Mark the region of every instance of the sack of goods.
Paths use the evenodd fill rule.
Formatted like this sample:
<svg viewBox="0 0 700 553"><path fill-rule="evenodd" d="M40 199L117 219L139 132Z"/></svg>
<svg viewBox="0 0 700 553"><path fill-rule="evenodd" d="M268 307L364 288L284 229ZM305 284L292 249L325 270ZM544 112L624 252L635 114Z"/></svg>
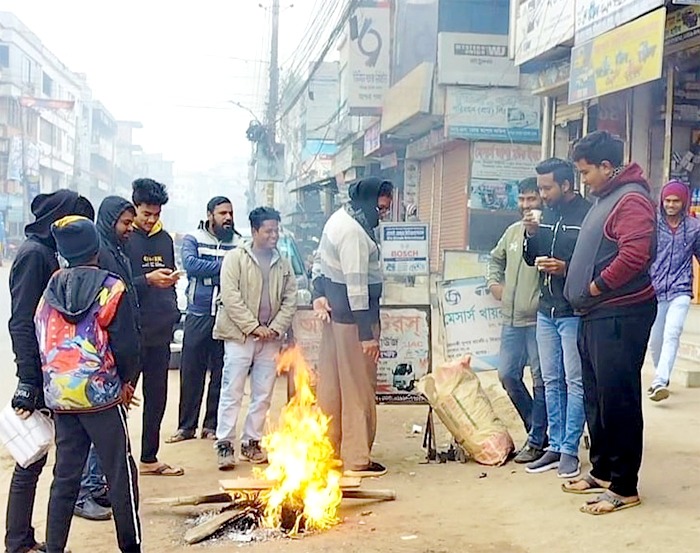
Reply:
<svg viewBox="0 0 700 553"><path fill-rule="evenodd" d="M461 360L448 363L439 367L421 379L417 387L427 399L439 418L456 440L476 462L484 465L495 466L503 465L515 449L513 441L502 421L497 417L489 400L482 387L478 378L470 366L470 358L466 357Z"/></svg>
<svg viewBox="0 0 700 553"><path fill-rule="evenodd" d="M20 467L26 468L46 455L54 441L54 427L52 419L47 415L37 410L32 413L26 420L19 417L9 403L0 413L0 440Z"/></svg>

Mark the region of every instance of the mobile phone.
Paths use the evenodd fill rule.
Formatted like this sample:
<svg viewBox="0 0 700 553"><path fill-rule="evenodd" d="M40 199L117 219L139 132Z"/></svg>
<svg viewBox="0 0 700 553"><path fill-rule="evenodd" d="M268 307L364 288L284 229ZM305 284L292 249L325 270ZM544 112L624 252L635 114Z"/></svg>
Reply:
<svg viewBox="0 0 700 553"><path fill-rule="evenodd" d="M170 276L173 278L179 278L185 275L185 271L181 270L175 270L177 271L173 271Z"/></svg>

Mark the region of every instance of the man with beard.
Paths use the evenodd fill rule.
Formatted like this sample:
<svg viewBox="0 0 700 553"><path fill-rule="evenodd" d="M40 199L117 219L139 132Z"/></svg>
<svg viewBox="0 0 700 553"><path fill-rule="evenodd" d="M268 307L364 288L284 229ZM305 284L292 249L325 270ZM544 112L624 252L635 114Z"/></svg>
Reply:
<svg viewBox="0 0 700 553"><path fill-rule="evenodd" d="M582 374L577 339L580 320L563 294L565 279L581 225L591 205L575 191L573 166L569 161L553 158L541 162L536 168L539 192L546 206L541 222L532 212L526 213L523 222L526 233L524 248L524 261L540 270L540 299L537 317L537 342L545 393L549 432L549 448L541 458L527 465L526 472L539 473L558 468L558 477L571 479L580 473L579 446L585 423Z"/></svg>
<svg viewBox="0 0 700 553"><path fill-rule="evenodd" d="M315 270L313 306L317 316L325 322L319 358L318 403L330 419L329 436L337 454L342 458L346 476L373 477L385 475L387 468L371 460L370 455L376 432L376 385L379 354L380 299L382 292L382 277L375 231L381 216L387 214L392 204L393 184L370 176L353 184L349 188L350 203L336 211L325 224L319 247Z"/></svg>
<svg viewBox="0 0 700 553"><path fill-rule="evenodd" d="M32 202L31 210L36 220L25 227L26 239L19 248L11 269L9 279L11 310L9 329L19 382L12 400L12 406L20 416L27 417L37 408L43 407L43 381L39 348L36 335L34 316L39 301L53 273L59 269L55 239L51 233L51 224L68 215L76 215L94 219L94 210L88 199L68 190L60 190L54 193L38 195ZM48 458L44 457L26 468L15 465L7 501L5 547L7 553L20 553L44 551L44 545L37 544L31 523L38 479Z"/></svg>
<svg viewBox="0 0 700 553"><path fill-rule="evenodd" d="M133 322L135 335L140 335L139 304L137 293L134 287L130 262L124 251L127 240L133 229L135 210L132 204L126 199L116 196L107 196L99 207L96 224L100 240L98 267L119 276L126 288L122 308L125 317L129 316ZM81 488L75 507L75 515L93 520L106 520L111 517L110 502L107 493L106 479L99 458L94 447L91 446L81 484Z"/></svg>
<svg viewBox="0 0 700 553"><path fill-rule="evenodd" d="M182 249L182 262L188 278L187 296L188 302L185 322L180 375L180 393L178 430L166 442L174 443L195 438L199 420L207 370L211 373L207 396L206 409L201 438L216 440L217 414L220 394L224 349L223 342L212 338L219 294L221 266L226 253L237 246L240 235L234 227L232 202L227 198L219 196L211 199L207 205L207 221L201 223L197 231L184 237Z"/></svg>
<svg viewBox="0 0 700 553"><path fill-rule="evenodd" d="M524 228L521 220L508 227L491 254L487 284L493 297L502 303L503 320L498 370L499 378L521 418L528 433L528 440L513 461L520 464L528 464L542 457L547 440L547 422L544 385L541 372L536 337L536 326L539 297L539 278L538 271L524 262L523 255ZM518 205L523 216L542 207L537 184L537 179L533 177L521 181L518 186ZM533 383L532 396L523 381L524 360L529 364Z"/></svg>

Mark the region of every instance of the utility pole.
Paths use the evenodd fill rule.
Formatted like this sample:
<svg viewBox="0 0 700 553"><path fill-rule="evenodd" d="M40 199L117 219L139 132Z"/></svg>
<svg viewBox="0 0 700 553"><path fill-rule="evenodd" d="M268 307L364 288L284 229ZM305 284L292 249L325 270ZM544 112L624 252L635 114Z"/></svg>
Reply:
<svg viewBox="0 0 700 553"><path fill-rule="evenodd" d="M272 0L271 27L271 44L270 55L268 100L265 123L267 130L268 150L271 156L275 156L277 151L276 128L279 99L279 29L280 7L280 0ZM268 205L274 206L275 194L275 183L271 181L267 183L266 199Z"/></svg>

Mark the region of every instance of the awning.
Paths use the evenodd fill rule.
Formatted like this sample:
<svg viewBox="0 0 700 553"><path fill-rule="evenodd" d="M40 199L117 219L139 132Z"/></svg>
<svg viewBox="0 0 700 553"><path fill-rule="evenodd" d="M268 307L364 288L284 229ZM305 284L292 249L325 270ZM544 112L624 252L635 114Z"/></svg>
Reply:
<svg viewBox="0 0 700 553"><path fill-rule="evenodd" d="M290 192L307 191L317 190L320 191L327 188L332 187L337 191L337 182L335 177L329 177L324 179L310 183L302 185L298 187L291 189Z"/></svg>

